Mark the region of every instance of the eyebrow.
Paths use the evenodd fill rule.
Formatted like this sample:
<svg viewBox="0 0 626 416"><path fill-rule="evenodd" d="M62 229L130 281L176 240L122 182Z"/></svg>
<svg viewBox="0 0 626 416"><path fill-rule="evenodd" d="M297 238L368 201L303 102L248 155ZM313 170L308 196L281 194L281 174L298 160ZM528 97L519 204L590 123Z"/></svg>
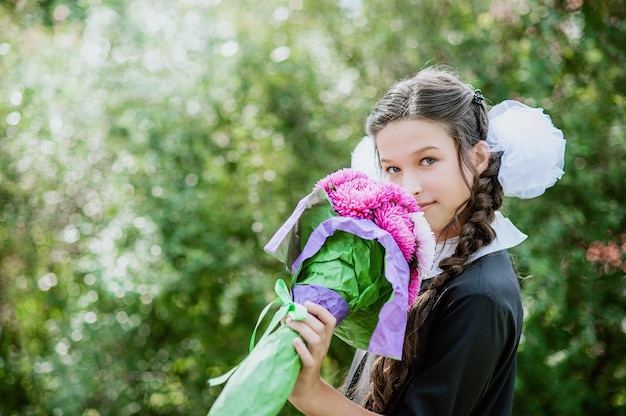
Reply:
<svg viewBox="0 0 626 416"><path fill-rule="evenodd" d="M413 156L432 150L438 150L440 149L436 146L426 146L424 147L416 150L410 153L409 156ZM392 161L389 159L380 159L381 164L382 163L388 163Z"/></svg>

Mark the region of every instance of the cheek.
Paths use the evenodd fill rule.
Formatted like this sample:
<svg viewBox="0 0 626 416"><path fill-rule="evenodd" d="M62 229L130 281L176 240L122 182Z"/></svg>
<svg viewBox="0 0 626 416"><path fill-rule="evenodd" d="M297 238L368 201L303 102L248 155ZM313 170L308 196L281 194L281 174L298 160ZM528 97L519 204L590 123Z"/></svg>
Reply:
<svg viewBox="0 0 626 416"><path fill-rule="evenodd" d="M445 181L449 189L455 189L457 195L460 193L464 195L467 194L469 195L469 188L466 182L465 178L467 178L468 183L471 184L472 180L472 174L468 169L464 169L462 172L457 166L454 170L450 170L450 174L444 177L440 178Z"/></svg>
<svg viewBox="0 0 626 416"><path fill-rule="evenodd" d="M400 186L402 185L402 181L399 175L390 175L384 172L383 172L382 176L382 180L386 182L389 182Z"/></svg>

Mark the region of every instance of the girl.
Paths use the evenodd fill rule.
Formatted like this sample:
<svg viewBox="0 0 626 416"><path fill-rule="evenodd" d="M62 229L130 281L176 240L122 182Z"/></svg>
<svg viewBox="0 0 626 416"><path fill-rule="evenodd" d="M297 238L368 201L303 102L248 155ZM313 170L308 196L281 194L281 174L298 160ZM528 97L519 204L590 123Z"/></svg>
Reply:
<svg viewBox="0 0 626 416"><path fill-rule="evenodd" d="M527 237L498 212L505 194L523 197L536 196L555 183L562 173L564 142L562 135L541 111L508 101L488 112L483 96L446 69L431 67L392 87L379 101L367 122L367 135L373 139L380 168L387 179L402 186L414 195L437 237L437 259L430 275L423 277L422 291L410 310L402 361L376 356L358 350L348 378L346 397L320 379L320 368L328 349L336 322L327 310L316 304L306 303L309 315L305 321L287 321L303 337L293 342L303 366L289 401L306 415L506 415L511 413L514 389L517 349L520 339L523 317L519 285L506 250L522 242ZM523 136L524 129L532 129L531 137Z"/></svg>

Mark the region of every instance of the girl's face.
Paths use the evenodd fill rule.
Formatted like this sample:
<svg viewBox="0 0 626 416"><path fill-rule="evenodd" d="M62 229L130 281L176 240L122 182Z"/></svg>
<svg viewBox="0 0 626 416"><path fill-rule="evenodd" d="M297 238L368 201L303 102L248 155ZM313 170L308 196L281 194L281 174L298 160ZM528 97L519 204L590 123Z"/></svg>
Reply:
<svg viewBox="0 0 626 416"><path fill-rule="evenodd" d="M385 126L375 137L383 171L388 180L399 185L415 196L438 241L458 235L460 230L450 229L443 235L444 228L448 225L459 207L470 197L470 190L463 177L467 178L468 183L472 183L472 175L468 167L460 168L455 141L439 123L426 120L401 120ZM479 173L488 166L489 154L484 140L474 147L471 158Z"/></svg>

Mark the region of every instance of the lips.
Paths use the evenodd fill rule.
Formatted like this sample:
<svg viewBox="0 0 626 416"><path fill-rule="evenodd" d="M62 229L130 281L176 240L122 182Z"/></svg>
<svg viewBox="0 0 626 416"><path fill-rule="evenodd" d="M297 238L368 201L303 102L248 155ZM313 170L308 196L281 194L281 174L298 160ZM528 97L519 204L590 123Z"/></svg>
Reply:
<svg viewBox="0 0 626 416"><path fill-rule="evenodd" d="M419 207L420 205L420 209L422 212L426 212L430 207L434 205L434 202L426 202L422 203L418 202Z"/></svg>

